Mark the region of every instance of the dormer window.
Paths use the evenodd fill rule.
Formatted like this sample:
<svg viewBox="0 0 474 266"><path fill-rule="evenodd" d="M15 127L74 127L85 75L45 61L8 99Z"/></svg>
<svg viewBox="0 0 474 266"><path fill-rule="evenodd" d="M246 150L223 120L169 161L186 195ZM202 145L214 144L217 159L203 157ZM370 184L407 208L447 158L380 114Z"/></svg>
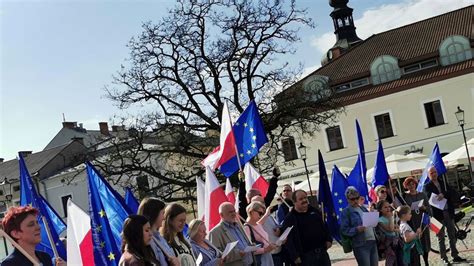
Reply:
<svg viewBox="0 0 474 266"><path fill-rule="evenodd" d="M446 66L468 60L473 58L472 51L469 41L466 37L459 35L448 36L445 40L443 40L439 48L440 60L442 66Z"/></svg>
<svg viewBox="0 0 474 266"><path fill-rule="evenodd" d="M372 63L370 69L372 81L373 84L376 85L398 79L401 77L401 73L400 69L398 65L398 61L395 57L388 55L383 55L376 58Z"/></svg>

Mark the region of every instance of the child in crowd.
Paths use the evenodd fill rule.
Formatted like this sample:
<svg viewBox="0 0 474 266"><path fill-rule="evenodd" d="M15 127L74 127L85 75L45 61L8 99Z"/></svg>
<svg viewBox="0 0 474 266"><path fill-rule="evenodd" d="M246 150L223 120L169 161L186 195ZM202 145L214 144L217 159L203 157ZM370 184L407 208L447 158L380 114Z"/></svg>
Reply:
<svg viewBox="0 0 474 266"><path fill-rule="evenodd" d="M383 235L382 239L384 246L385 255L386 261L385 265L389 266L396 265L402 266L403 262L401 258L401 248L398 234L400 231L399 226L395 224L392 208L387 200L381 200L377 202L376 207L380 214L378 226Z"/></svg>
<svg viewBox="0 0 474 266"><path fill-rule="evenodd" d="M404 242L403 249L403 260L406 265L413 266L420 265L420 256L424 253L421 245L420 238L422 232L421 228L417 228L416 232L412 229L408 223L411 219L412 216L410 207L406 205L402 205L397 208L397 214L400 219L400 233L402 238Z"/></svg>

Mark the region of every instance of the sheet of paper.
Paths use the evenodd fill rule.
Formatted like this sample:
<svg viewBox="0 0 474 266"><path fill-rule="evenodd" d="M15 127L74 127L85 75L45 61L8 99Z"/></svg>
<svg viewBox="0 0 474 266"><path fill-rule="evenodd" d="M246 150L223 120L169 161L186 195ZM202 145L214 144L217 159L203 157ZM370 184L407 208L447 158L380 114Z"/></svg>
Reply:
<svg viewBox="0 0 474 266"><path fill-rule="evenodd" d="M362 221L363 219L363 226L368 227L376 227L378 224L379 216L379 212L363 212Z"/></svg>
<svg viewBox="0 0 474 266"><path fill-rule="evenodd" d="M222 255L222 258L225 258L232 250L238 243L238 241L236 241L234 242L228 243L225 248Z"/></svg>
<svg viewBox="0 0 474 266"><path fill-rule="evenodd" d="M418 210L423 204L423 199L418 201L412 202L411 206L411 210Z"/></svg>
<svg viewBox="0 0 474 266"><path fill-rule="evenodd" d="M293 227L293 226L287 228L286 229L276 242L275 244L278 246L281 246L288 236Z"/></svg>
<svg viewBox="0 0 474 266"><path fill-rule="evenodd" d="M444 198L440 200L439 201L437 197L438 195L434 193L432 193L430 198L429 200L429 204L432 206L441 210L443 210L447 202L447 200L448 199Z"/></svg>
<svg viewBox="0 0 474 266"><path fill-rule="evenodd" d="M199 253L199 254L196 260L196 265L199 266L200 266L201 263L203 259L202 254L203 253Z"/></svg>
<svg viewBox="0 0 474 266"><path fill-rule="evenodd" d="M244 253L248 253L253 252L258 250L260 248L257 246L247 246L243 251Z"/></svg>

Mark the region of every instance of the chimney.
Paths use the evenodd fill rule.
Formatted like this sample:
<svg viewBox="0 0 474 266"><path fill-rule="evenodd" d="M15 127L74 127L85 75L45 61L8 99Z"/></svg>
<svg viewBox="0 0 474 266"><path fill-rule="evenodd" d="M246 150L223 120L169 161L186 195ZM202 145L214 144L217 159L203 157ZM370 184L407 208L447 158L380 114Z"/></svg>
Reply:
<svg viewBox="0 0 474 266"><path fill-rule="evenodd" d="M107 135L111 134L109 132L108 123L106 122L99 122L99 126L100 132L102 135Z"/></svg>
<svg viewBox="0 0 474 266"><path fill-rule="evenodd" d="M125 126L121 125L123 126L116 125L113 125L112 128L112 132L120 132L125 130Z"/></svg>
<svg viewBox="0 0 474 266"><path fill-rule="evenodd" d="M24 158L28 157L28 155L32 154L32 151L19 151L19 154Z"/></svg>
<svg viewBox="0 0 474 266"><path fill-rule="evenodd" d="M77 122L62 122L63 128L75 129L73 128L77 127Z"/></svg>

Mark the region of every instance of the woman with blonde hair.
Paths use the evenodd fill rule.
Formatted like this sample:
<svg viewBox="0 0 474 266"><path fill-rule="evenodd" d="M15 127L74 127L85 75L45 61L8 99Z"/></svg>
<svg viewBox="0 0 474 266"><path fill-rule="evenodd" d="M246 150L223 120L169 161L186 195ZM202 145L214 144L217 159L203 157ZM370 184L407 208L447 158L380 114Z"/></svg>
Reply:
<svg viewBox="0 0 474 266"><path fill-rule="evenodd" d="M174 254L178 257L181 263L181 266L192 266L196 265L191 245L185 238L183 234L183 230L185 226L186 222L186 209L182 206L176 203L172 203L165 208L164 217L164 225L160 228L160 232L163 237L168 243L173 250Z"/></svg>
<svg viewBox="0 0 474 266"><path fill-rule="evenodd" d="M257 201L254 201L249 204L246 209L247 215L247 219L245 224L244 229L247 235L251 240L253 242L262 246L255 252L256 257L257 265L272 266L274 265L273 260L271 253L276 247L274 244L270 243L269 238L267 233L259 222L264 215L266 211L265 205Z"/></svg>
<svg viewBox="0 0 474 266"><path fill-rule="evenodd" d="M200 253L202 257L201 266L221 266L225 263L222 258L220 258L222 254L220 250L213 245L207 240L205 239L207 234L205 223L201 220L195 219L190 222L188 231L193 252L195 257L198 257Z"/></svg>

